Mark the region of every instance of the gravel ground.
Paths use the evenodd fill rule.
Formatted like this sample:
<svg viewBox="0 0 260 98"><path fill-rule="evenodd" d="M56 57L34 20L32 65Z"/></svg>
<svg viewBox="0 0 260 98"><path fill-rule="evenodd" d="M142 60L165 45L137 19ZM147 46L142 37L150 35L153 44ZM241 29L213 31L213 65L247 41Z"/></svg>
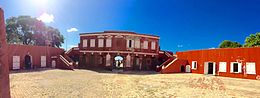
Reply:
<svg viewBox="0 0 260 98"><path fill-rule="evenodd" d="M203 97L207 98L211 97L215 98L244 97L249 97L253 98L260 97L260 81L254 80L241 79L221 77L209 76L198 74L158 74L154 72L126 72L118 74L110 72L102 71L78 70L72 71L68 70L50 69L40 69L42 70L11 72L10 76L11 84L11 94L12 98L107 98L105 97L112 98L124 97L137 98L184 98Z"/></svg>

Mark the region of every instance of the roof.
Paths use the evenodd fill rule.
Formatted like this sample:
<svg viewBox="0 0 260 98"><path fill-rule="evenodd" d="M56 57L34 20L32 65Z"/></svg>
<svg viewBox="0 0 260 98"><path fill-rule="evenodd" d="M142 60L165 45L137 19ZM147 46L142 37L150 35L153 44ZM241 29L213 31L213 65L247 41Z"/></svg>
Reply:
<svg viewBox="0 0 260 98"><path fill-rule="evenodd" d="M154 37L158 37L159 39L159 36L147 34L141 34L131 31L123 31L113 30L109 30L107 31L99 32L95 32L81 33L80 36L83 35L94 35L92 34L96 35L100 35L98 34L102 35L106 33L108 34L112 34L116 33L121 34L125 34L132 35L130 34L139 35L150 36Z"/></svg>

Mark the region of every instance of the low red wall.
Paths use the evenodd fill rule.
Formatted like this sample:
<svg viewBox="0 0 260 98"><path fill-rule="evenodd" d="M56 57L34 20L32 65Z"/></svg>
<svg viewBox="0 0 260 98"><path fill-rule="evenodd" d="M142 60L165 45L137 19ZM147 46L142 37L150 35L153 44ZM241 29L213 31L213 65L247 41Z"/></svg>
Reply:
<svg viewBox="0 0 260 98"><path fill-rule="evenodd" d="M216 64L216 75L228 77L243 78L252 79L256 79L257 76L260 75L260 47L256 47L254 48L232 48L216 49L202 50L198 50L182 52L178 52L176 53L178 57L179 58L188 60L189 65L192 65L192 61L197 61L198 65L197 63L198 68L195 70L191 70L193 74L194 73L204 74L204 62L215 62ZM236 62L238 59L243 60L242 65L243 67L246 63L247 62L255 62L256 66L256 75L248 75L250 74L244 75L244 73L242 69L242 73L231 73L230 70L230 63L232 62ZM227 64L226 72L218 72L219 66L219 62L226 62Z"/></svg>
<svg viewBox="0 0 260 98"><path fill-rule="evenodd" d="M12 69L13 65L13 56L20 56L20 69L24 69L24 59L25 55L29 52L32 57L32 61L33 65L34 68L38 68L41 67L41 56L46 56L46 62L47 67L51 67L51 61L52 61L51 57L54 56L58 57L58 56L64 52L64 50L59 48L50 47L46 46L38 46L22 45L8 45L8 54L9 66L10 64L9 68Z"/></svg>

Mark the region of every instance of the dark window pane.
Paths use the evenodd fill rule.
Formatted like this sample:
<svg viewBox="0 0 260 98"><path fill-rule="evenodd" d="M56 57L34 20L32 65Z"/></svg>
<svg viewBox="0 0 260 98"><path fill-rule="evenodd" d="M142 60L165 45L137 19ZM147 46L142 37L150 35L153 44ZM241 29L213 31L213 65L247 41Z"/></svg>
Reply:
<svg viewBox="0 0 260 98"><path fill-rule="evenodd" d="M238 63L234 63L233 66L233 72L238 72Z"/></svg>

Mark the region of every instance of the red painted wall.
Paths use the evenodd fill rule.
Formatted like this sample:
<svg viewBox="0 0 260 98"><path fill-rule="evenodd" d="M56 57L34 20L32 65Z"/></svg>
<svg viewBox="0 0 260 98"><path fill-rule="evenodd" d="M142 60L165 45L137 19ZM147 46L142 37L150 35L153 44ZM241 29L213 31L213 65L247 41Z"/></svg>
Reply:
<svg viewBox="0 0 260 98"><path fill-rule="evenodd" d="M41 67L41 56L46 56L47 66L47 67L51 67L51 57L53 56L57 56L57 57L64 52L64 50L59 48L50 47L46 46L38 46L22 45L8 45L8 56L9 66L10 64L9 69L12 69L13 61L13 56L20 56L20 69L23 69L24 67L24 58L28 51L32 57L33 61L32 60L34 69L35 68L37 68Z"/></svg>
<svg viewBox="0 0 260 98"><path fill-rule="evenodd" d="M198 68L195 70L191 70L193 74L194 73L204 74L204 62L210 62L208 61L215 62L216 62L216 75L228 77L243 78L252 79L256 79L257 76L260 75L260 47L256 47L254 48L234 48L216 49L202 50L198 50L182 52L178 52L176 53L178 57L179 58L188 60L188 64L191 65L192 65L192 61L197 61L198 65L197 64ZM243 70L244 69L242 69L242 73L230 73L230 63L232 62L236 62L237 60L238 59L244 60L242 63L242 68L246 63L247 62L255 62L256 66L256 75L244 75ZM226 72L218 72L219 66L219 62L227 62L227 65Z"/></svg>
<svg viewBox="0 0 260 98"><path fill-rule="evenodd" d="M2 9L0 7L0 98L10 98L10 93L9 78L8 61L6 57L7 55L6 50L7 52L7 46L6 35L5 26L4 17L4 13Z"/></svg>

